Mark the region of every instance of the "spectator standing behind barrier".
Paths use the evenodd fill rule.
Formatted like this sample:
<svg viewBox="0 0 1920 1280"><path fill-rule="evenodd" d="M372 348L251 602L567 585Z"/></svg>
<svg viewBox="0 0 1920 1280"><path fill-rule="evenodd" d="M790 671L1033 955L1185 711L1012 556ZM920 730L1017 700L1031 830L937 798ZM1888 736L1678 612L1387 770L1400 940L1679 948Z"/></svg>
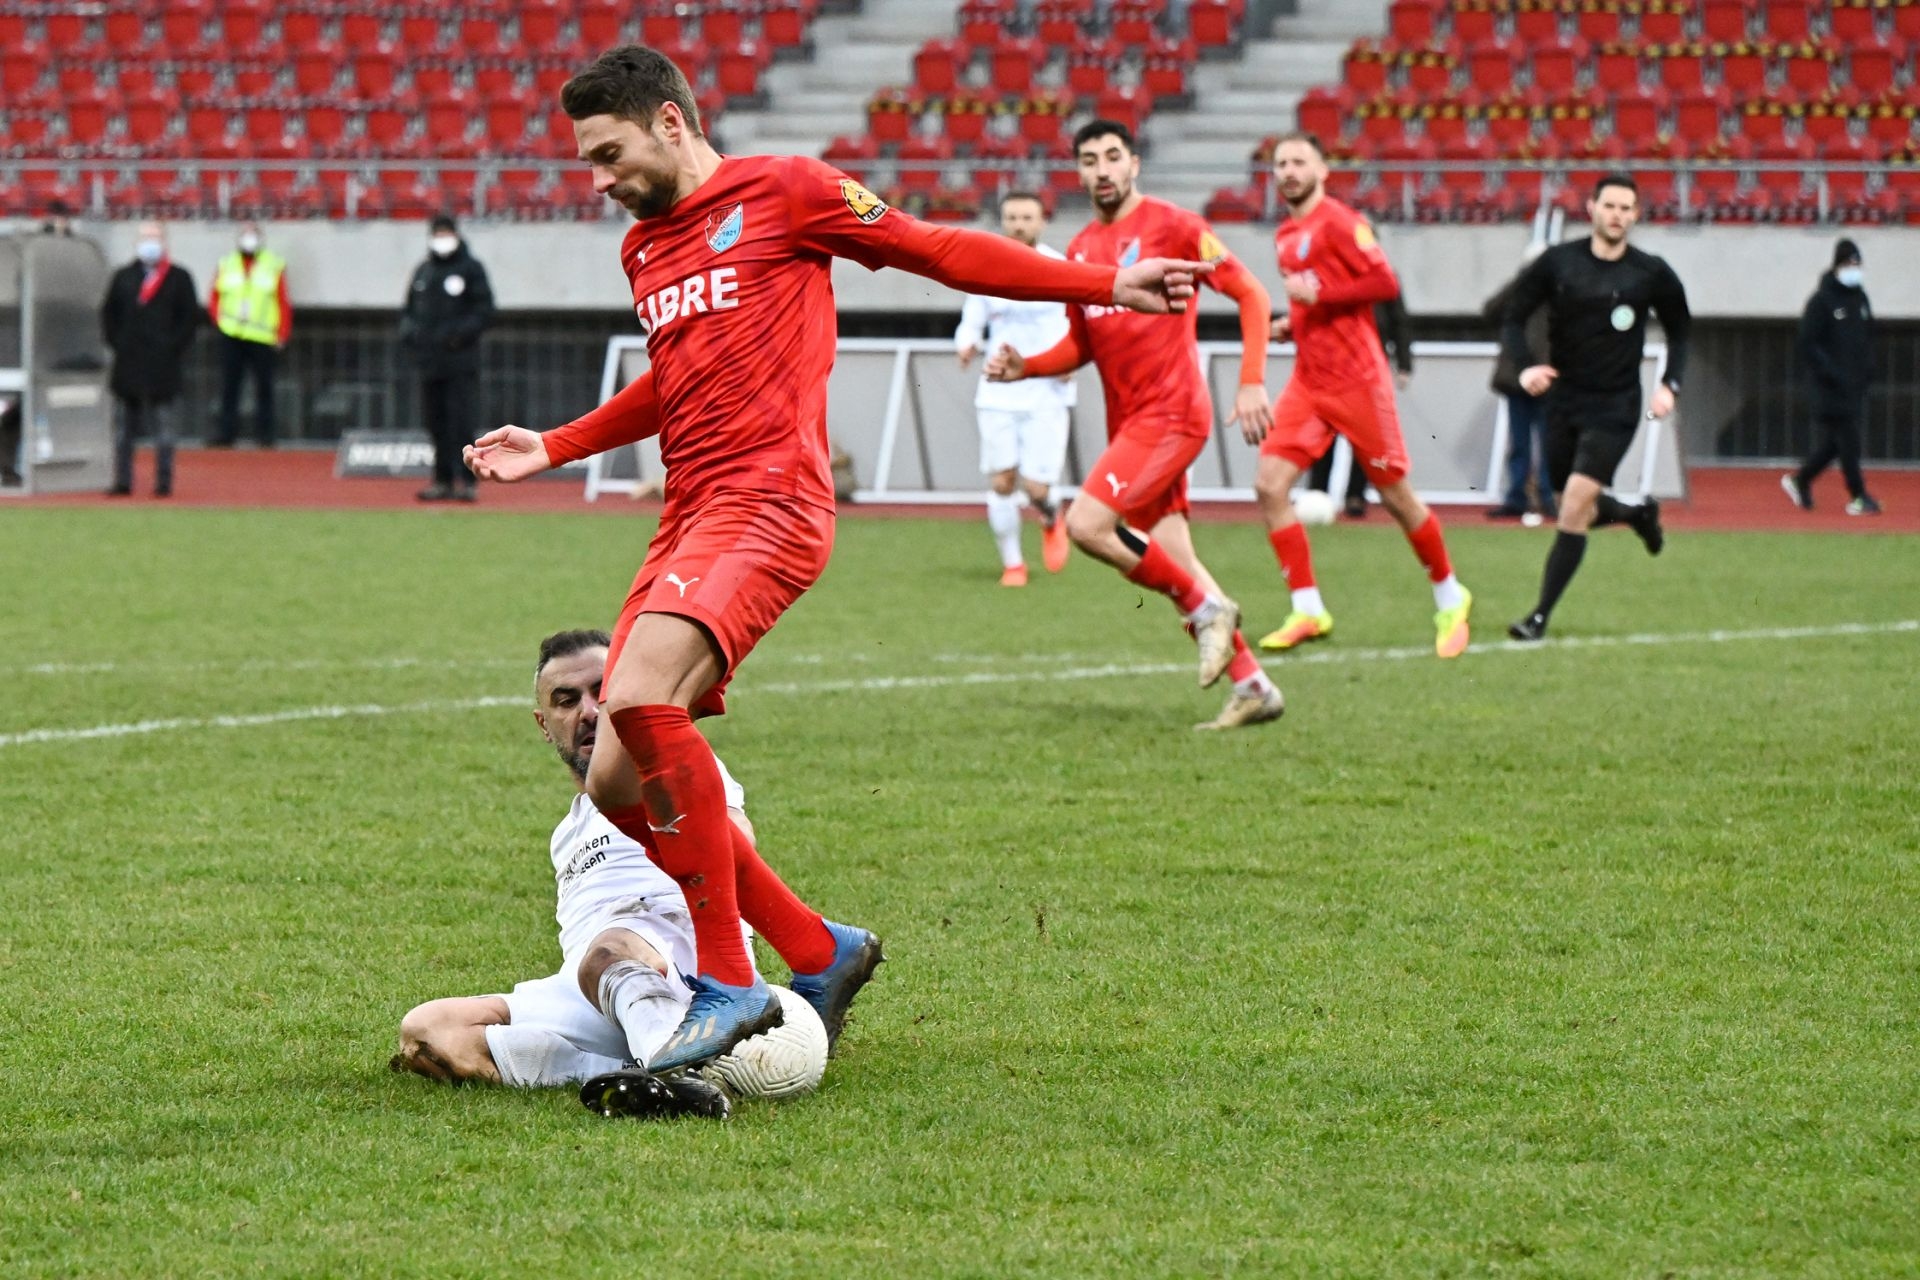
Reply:
<svg viewBox="0 0 1920 1280"><path fill-rule="evenodd" d="M1532 512L1551 519L1557 516L1546 455L1542 398L1528 394L1518 381L1521 368L1550 364L1547 336L1547 310L1540 307L1525 321L1526 357L1525 366L1503 347L1497 359L1490 387L1506 400L1508 428L1506 483L1501 504L1486 511L1487 519L1522 519ZM1482 315L1498 328L1503 325L1508 304L1519 278L1518 274L1484 304ZM1530 247L1523 259L1523 271L1545 250L1546 245L1537 243ZM1531 502L1526 489L1530 474L1534 477L1537 497Z"/></svg>
<svg viewBox="0 0 1920 1280"><path fill-rule="evenodd" d="M138 224L135 259L113 275L101 308L102 333L114 356L110 385L115 398L114 439L114 477L109 496L125 496L132 492L132 457L136 436L151 434L156 451L155 497L168 497L172 490L175 434L173 405L179 394L184 359L203 317L192 275L168 259L164 227L151 221Z"/></svg>
<svg viewBox="0 0 1920 1280"><path fill-rule="evenodd" d="M274 378L277 353L291 337L292 310L287 291L284 259L264 247L261 229L256 221L241 223L236 250L220 259L208 305L213 323L221 335L222 396L217 434L209 446L229 449L237 440L241 384L250 378L255 388L255 437L261 448L273 448L276 442L274 415Z"/></svg>
<svg viewBox="0 0 1920 1280"><path fill-rule="evenodd" d="M1837 457L1851 498L1846 510L1849 515L1880 515L1880 505L1867 493L1861 469L1861 426L1866 396L1874 377L1871 306L1862 285L1862 255L1853 240L1841 239L1836 246L1832 269L1823 275L1801 318L1798 344L1808 377L1807 393L1816 419L1816 444L1798 471L1783 476L1780 484L1797 507L1812 510L1811 484Z"/></svg>
<svg viewBox="0 0 1920 1280"><path fill-rule="evenodd" d="M477 437L480 338L494 315L494 302L486 272L458 234L454 219L442 213L430 222L429 257L413 272L401 320L400 339L419 370L423 417L435 450L433 482L416 495L421 501L475 501L474 478L462 460L462 450Z"/></svg>
<svg viewBox="0 0 1920 1280"><path fill-rule="evenodd" d="M1397 390L1405 390L1412 380L1413 364L1408 327L1408 315L1402 296L1396 295L1392 300L1375 305L1374 312L1383 347L1395 364L1394 382ZM1355 462L1349 467L1343 513L1350 519L1364 519L1367 509L1366 494L1367 482L1363 469ZM1334 451L1330 449L1317 460L1309 471L1307 485L1308 489L1329 492Z"/></svg>

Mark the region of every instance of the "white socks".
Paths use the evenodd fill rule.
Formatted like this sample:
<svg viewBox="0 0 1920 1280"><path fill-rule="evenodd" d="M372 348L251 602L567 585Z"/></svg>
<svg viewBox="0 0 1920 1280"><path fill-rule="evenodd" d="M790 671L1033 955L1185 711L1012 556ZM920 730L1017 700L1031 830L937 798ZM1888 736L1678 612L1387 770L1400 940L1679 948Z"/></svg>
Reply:
<svg viewBox="0 0 1920 1280"><path fill-rule="evenodd" d="M620 1060L580 1050L557 1033L538 1028L526 1028L500 1024L484 1028L489 1051L504 1085L515 1087L547 1087L582 1083L594 1076L618 1070L623 1064Z"/></svg>
<svg viewBox="0 0 1920 1280"><path fill-rule="evenodd" d="M1314 586L1291 591L1292 606L1295 611L1314 616L1327 612L1318 589Z"/></svg>
<svg viewBox="0 0 1920 1280"><path fill-rule="evenodd" d="M645 964L627 959L609 964L600 978L597 1003L602 1013L619 1025L625 1034L631 1058L644 1065L658 1052L681 1023L691 994L682 982Z"/></svg>
<svg viewBox="0 0 1920 1280"><path fill-rule="evenodd" d="M1450 574L1445 580L1432 584L1436 608L1442 611L1459 607L1464 601L1463 589L1456 576Z"/></svg>
<svg viewBox="0 0 1920 1280"><path fill-rule="evenodd" d="M996 543L1004 568L1011 568L1023 564L1021 545L1021 507L1024 501L1019 493L1004 495L989 490L986 501L988 522Z"/></svg>

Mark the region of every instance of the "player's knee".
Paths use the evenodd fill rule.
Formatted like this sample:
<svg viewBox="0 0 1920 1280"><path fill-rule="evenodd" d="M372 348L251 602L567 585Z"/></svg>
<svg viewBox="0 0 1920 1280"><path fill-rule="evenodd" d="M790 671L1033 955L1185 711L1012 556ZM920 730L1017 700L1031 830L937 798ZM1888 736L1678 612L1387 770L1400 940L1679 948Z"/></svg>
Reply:
<svg viewBox="0 0 1920 1280"><path fill-rule="evenodd" d="M1102 544L1111 537L1118 523L1116 514L1099 504L1082 499L1073 503L1068 509L1066 517L1068 535L1074 543L1084 548Z"/></svg>
<svg viewBox="0 0 1920 1280"><path fill-rule="evenodd" d="M393 1070L411 1072L445 1082L454 1082L461 1078L452 1065L452 1057L447 1042L451 1028L443 1012L444 1002L431 1001L410 1010L402 1019L399 1030L399 1048L389 1065Z"/></svg>
<svg viewBox="0 0 1920 1280"><path fill-rule="evenodd" d="M1015 492L1017 485L1017 476L1015 471L993 473L989 478L989 485L992 492L1000 496L1010 496Z"/></svg>
<svg viewBox="0 0 1920 1280"><path fill-rule="evenodd" d="M577 980L583 997L598 1008L600 1000L600 984L608 968L622 961L632 961L646 965L662 973L667 971L666 961L637 934L625 929L609 929L596 936L588 945L577 968Z"/></svg>

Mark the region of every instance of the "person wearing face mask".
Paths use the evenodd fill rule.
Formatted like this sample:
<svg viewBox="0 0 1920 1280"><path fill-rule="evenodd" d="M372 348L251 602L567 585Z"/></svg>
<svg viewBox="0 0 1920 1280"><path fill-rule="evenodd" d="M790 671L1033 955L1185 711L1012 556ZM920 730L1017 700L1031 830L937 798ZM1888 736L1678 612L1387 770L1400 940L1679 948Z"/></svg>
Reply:
<svg viewBox="0 0 1920 1280"><path fill-rule="evenodd" d="M478 435L479 343L495 309L486 270L467 248L450 216L441 214L430 222L429 255L412 274L400 324L400 340L419 370L422 412L435 452L433 482L416 496L423 501L475 501L475 481L462 460L462 451Z"/></svg>
<svg viewBox="0 0 1920 1280"><path fill-rule="evenodd" d="M168 258L164 227L150 220L137 226L136 259L113 274L101 308L102 335L114 355L110 386L115 397L114 438L114 477L109 496L124 496L132 493L134 441L143 433L152 436L157 463L154 497L170 496L173 480L174 444L173 403L179 395L184 358L204 317L191 274Z"/></svg>
<svg viewBox="0 0 1920 1280"><path fill-rule="evenodd" d="M211 319L221 335L222 397L216 436L209 443L211 447L228 448L234 444L239 430L239 406L243 381L252 380L255 394L255 436L260 448L272 448L276 442L273 387L277 352L289 341L293 311L288 297L284 259L264 247L259 223L249 221L241 224L236 250L219 260L209 305Z"/></svg>
<svg viewBox="0 0 1920 1280"><path fill-rule="evenodd" d="M1823 275L1801 318L1798 343L1807 375L1807 396L1816 419L1816 445L1798 470L1781 477L1781 486L1793 503L1805 511L1813 508L1811 484L1837 458L1850 496L1845 512L1854 516L1880 515L1880 506L1867 492L1861 470L1861 425L1866 397L1875 375L1871 308L1863 286L1863 257L1854 240L1842 238L1836 246L1832 269Z"/></svg>

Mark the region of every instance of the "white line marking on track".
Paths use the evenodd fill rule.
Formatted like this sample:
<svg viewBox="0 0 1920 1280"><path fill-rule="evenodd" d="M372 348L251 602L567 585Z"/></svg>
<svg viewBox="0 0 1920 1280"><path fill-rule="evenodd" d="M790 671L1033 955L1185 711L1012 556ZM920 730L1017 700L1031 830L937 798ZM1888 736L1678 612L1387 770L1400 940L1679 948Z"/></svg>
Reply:
<svg viewBox="0 0 1920 1280"><path fill-rule="evenodd" d="M171 718L73 728L40 728L0 734L0 748L43 743L126 737L159 732L216 728L246 728L304 721L414 714L430 714L527 705L527 694L435 701L391 705L377 704L319 706L253 714ZM1119 663L1054 669L872 677L863 679L773 683L749 686L742 693L783 695L886 691L1047 681L1053 682L1192 672L1192 662L1174 663ZM1464 656L1556 652L1570 650L1796 640L1920 633L1920 619L1879 623L1848 623L1823 626L1577 637L1530 643L1504 641L1471 649ZM1276 672L1299 666L1432 659L1431 647L1323 649L1276 660Z"/></svg>

